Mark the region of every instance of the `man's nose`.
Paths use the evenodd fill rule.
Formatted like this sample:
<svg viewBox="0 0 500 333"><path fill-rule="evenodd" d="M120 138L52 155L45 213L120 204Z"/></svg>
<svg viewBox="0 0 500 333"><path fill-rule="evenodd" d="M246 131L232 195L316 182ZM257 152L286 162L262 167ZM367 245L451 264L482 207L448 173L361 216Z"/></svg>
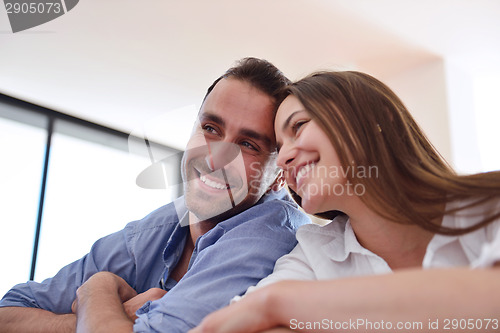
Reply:
<svg viewBox="0 0 500 333"><path fill-rule="evenodd" d="M239 146L233 143L226 142L220 141L215 142L209 142L207 146L208 146L208 154L206 158L207 164L212 171L220 169L224 167L230 163L237 157L240 152Z"/></svg>

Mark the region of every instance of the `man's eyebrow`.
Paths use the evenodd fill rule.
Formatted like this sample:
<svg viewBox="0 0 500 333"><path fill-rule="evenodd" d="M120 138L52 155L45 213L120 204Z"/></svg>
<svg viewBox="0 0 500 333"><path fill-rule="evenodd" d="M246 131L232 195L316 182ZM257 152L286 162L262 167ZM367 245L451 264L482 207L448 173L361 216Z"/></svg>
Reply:
<svg viewBox="0 0 500 333"><path fill-rule="evenodd" d="M255 131L250 129L241 129L240 132L241 135L251 138L257 141L263 142L265 145L269 146L272 144L272 140L268 136Z"/></svg>
<svg viewBox="0 0 500 333"><path fill-rule="evenodd" d="M273 142L269 136L263 134L248 128L242 128L239 132L239 134L263 143L270 147ZM199 116L199 121L212 121L225 128L226 122L221 117L215 114L209 112L205 112Z"/></svg>
<svg viewBox="0 0 500 333"><path fill-rule="evenodd" d="M259 141L263 143L268 146L271 146L273 142L269 136L260 133L251 129L244 128L239 131L240 135ZM199 116L199 121L206 121L208 120L218 124L223 127L225 127L226 123L220 116L207 112L206 112Z"/></svg>
<svg viewBox="0 0 500 333"><path fill-rule="evenodd" d="M202 121L204 121L209 120L218 124L222 126L225 126L225 122L220 116L213 114L205 112L199 116L199 120Z"/></svg>

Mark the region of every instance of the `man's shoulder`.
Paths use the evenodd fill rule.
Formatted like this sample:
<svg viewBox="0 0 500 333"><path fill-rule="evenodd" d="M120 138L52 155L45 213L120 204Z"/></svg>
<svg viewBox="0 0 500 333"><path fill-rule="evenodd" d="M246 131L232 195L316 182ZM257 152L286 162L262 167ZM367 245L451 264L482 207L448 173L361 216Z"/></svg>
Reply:
<svg viewBox="0 0 500 333"><path fill-rule="evenodd" d="M180 212L176 208L175 201L160 207L153 211L143 218L129 223L127 225L125 228L126 234L133 235L138 233L142 233L150 231L154 231L160 228L164 229L167 228L174 228L178 224L180 219L179 216Z"/></svg>

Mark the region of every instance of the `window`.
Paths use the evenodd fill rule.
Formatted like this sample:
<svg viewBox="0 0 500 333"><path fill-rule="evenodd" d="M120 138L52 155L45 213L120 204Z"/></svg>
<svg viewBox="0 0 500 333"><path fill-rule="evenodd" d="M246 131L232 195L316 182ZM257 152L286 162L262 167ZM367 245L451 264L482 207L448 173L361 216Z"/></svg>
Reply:
<svg viewBox="0 0 500 333"><path fill-rule="evenodd" d="M10 273L0 275L0 292L2 296L16 283L24 282L30 278L39 281L52 276L63 266L83 256L98 238L122 229L128 222L139 219L178 196L179 189L145 189L136 185L136 178L142 170L151 164L150 157L128 152L128 135L7 97L0 95L0 150L2 154L0 195L2 206L0 210L3 226L0 241L0 258L2 266ZM155 149L163 149L165 155L175 156L169 160L173 170L178 170L174 176L179 178L180 151L156 144ZM39 228L39 239L37 235L37 224Z"/></svg>
<svg viewBox="0 0 500 333"><path fill-rule="evenodd" d="M0 254L2 270L0 277L0 294L4 294L12 285L29 279L33 248L33 244L39 203L40 185L44 159L45 143L47 135L45 131L39 127L30 125L29 120L33 121L42 127L46 122L42 117L38 117L25 113L26 124L0 117L0 150L2 163L0 163L0 219L2 226L0 234ZM4 115L8 114L1 104L0 113Z"/></svg>

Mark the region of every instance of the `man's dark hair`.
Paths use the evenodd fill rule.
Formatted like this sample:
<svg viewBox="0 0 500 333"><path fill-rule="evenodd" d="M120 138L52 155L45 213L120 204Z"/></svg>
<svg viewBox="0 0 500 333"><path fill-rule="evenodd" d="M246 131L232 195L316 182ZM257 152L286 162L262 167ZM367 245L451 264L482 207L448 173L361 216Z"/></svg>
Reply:
<svg viewBox="0 0 500 333"><path fill-rule="evenodd" d="M273 98L276 108L283 99L284 97L284 88L292 82L276 67L271 63L266 60L250 57L239 60L235 66L227 70L223 75L216 79L208 89L204 99L205 100L209 94L220 80L224 78L234 78L246 82Z"/></svg>

